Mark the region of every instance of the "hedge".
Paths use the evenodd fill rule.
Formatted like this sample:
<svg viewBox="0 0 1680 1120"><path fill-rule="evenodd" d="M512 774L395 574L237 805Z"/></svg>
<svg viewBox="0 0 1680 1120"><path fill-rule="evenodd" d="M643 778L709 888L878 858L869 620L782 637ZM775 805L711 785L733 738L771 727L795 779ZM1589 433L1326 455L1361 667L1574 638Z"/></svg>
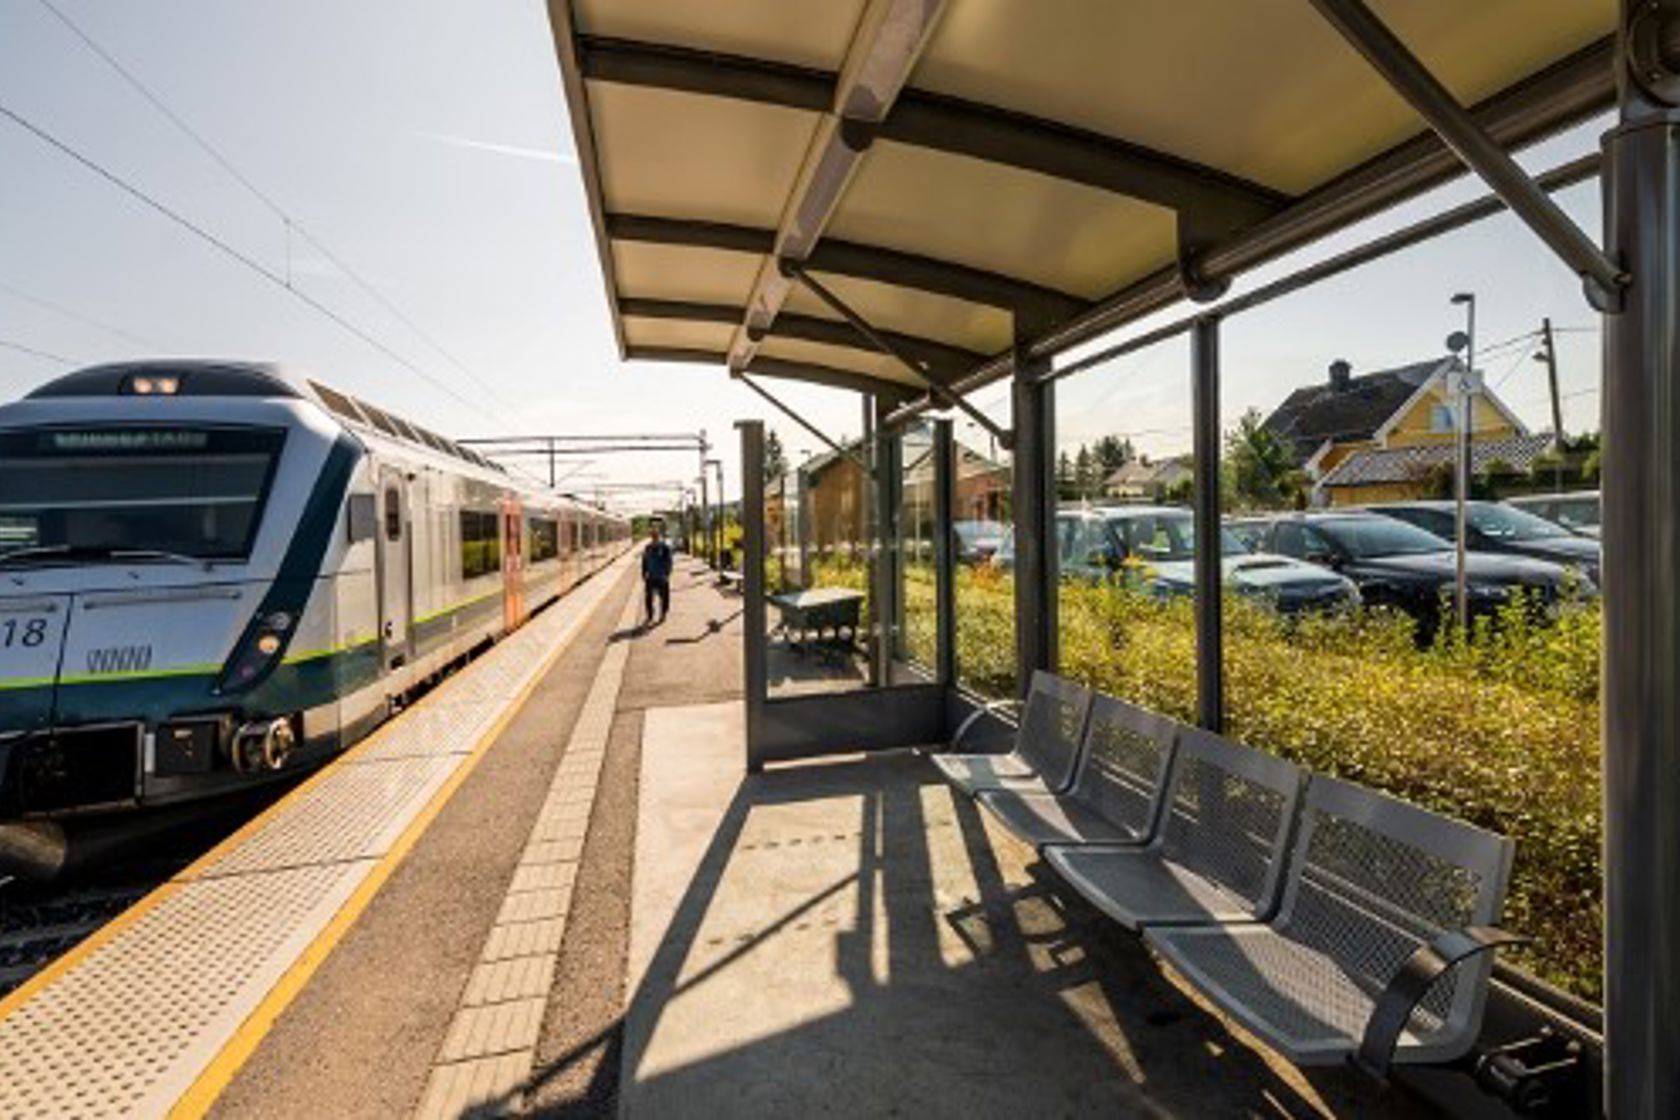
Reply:
<svg viewBox="0 0 1680 1120"><path fill-rule="evenodd" d="M1598 672L1600 612L1596 603L1571 607L1555 620L1535 621L1517 605L1466 641L1449 633L1424 650L1414 644L1409 619L1378 613L1291 622L1254 603L1227 597L1225 666L1227 733L1236 739L1514 838L1518 850L1504 925L1535 940L1512 959L1543 978L1587 999L1601 999L1602 939ZM1060 591L1061 671L1095 688L1188 721L1196 713L1193 615L1188 599L1164 603L1119 587L1068 583ZM1014 693L1013 583L1007 574L981 568L959 570L957 622L959 675L965 684L988 696ZM924 565L906 570L903 650L930 664L934 640L932 575ZM813 571L813 582L864 588L862 565L830 560Z"/></svg>

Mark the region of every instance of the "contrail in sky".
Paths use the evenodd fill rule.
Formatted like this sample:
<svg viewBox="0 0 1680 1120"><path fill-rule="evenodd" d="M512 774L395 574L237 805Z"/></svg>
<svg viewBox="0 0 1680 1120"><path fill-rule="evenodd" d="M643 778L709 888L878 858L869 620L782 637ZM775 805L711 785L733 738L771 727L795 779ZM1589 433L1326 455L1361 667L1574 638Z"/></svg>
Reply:
<svg viewBox="0 0 1680 1120"><path fill-rule="evenodd" d="M559 151L498 143L453 135L424 131L418 131L413 134L419 137L455 147L488 152L532 161L576 165L576 159L571 155Z"/></svg>

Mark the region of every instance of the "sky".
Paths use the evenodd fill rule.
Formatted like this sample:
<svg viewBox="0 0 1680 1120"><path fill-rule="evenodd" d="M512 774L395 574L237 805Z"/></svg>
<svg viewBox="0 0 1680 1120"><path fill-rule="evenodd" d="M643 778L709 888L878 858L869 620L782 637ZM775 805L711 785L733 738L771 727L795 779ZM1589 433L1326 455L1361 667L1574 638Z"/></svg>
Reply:
<svg viewBox="0 0 1680 1120"><path fill-rule="evenodd" d="M141 355L219 356L281 361L451 436L705 431L720 446L729 493L737 492L736 419L765 418L798 459L822 447L716 368L618 361L544 6L537 0L291 0L279 5L218 0L49 0L212 145L260 197L193 144L58 18L44 0L0 0L0 105L89 158L246 259L243 265L0 113L0 399L11 399L73 366ZM1231 321L1224 339L1226 421L1251 406L1267 410L1341 357L1359 372L1436 356L1463 313L1446 301L1458 289L1478 294L1478 349L1534 330L1546 314L1558 325L1566 430L1597 428L1598 326L1575 281L1511 217L1500 217ZM1064 447L1116 432L1157 456L1188 449L1188 349L1176 341L1062 382L1057 413ZM1550 428L1543 372L1519 342L1478 363L1531 428ZM697 463L689 453L578 462L571 485L692 481ZM1259 273L1255 281L1480 191L1463 181ZM859 431L859 406L853 394L785 383L783 397L836 436ZM1601 123L1545 143L1528 158L1545 167L1591 148ZM1559 197L1590 232L1599 229L1596 183ZM980 390L975 400L1006 419L1006 387ZM378 294L366 291L332 260L344 262ZM958 438L985 441L964 421Z"/></svg>

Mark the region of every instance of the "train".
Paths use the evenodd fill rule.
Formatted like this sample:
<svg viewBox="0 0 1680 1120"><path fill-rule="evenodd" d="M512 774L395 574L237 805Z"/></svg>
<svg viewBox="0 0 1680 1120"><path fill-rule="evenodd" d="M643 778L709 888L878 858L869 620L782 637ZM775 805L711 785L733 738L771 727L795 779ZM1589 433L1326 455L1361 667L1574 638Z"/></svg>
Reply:
<svg viewBox="0 0 1680 1120"><path fill-rule="evenodd" d="M477 452L321 381L259 362L149 361L97 365L71 372L0 408L0 828L214 798L318 764L365 736L421 688L609 564L631 544L629 522L519 478Z"/></svg>

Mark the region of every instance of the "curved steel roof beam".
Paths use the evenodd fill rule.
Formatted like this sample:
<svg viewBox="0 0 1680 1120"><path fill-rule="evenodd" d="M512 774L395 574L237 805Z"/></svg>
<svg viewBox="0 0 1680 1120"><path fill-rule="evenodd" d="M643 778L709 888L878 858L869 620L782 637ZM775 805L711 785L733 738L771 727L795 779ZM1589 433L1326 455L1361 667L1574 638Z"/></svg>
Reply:
<svg viewBox="0 0 1680 1120"><path fill-rule="evenodd" d="M1023 280L955 263L872 245L824 239L806 261L807 270L904 287L1009 311L1030 322L1060 322L1092 306L1077 296ZM775 231L714 222L625 214L609 214L604 223L607 236L614 240L665 244L755 254L769 254L774 246Z"/></svg>
<svg viewBox="0 0 1680 1120"><path fill-rule="evenodd" d="M880 334L901 352L920 361L936 380L947 382L969 372L989 355L921 336L880 329ZM722 323L739 323L745 310L735 305L629 297L619 299L620 314L632 317ZM873 354L879 352L845 322L783 311L770 329L768 335L844 347Z"/></svg>
<svg viewBox="0 0 1680 1120"><path fill-rule="evenodd" d="M1209 234L1226 234L1279 211L1291 200L1285 194L1221 170L1137 144L1043 118L915 89L904 89L873 134L896 142L1003 164L1135 198L1192 216L1196 228ZM688 48L579 36L579 53L584 76L591 80L653 87L822 112L835 98L836 76L826 71Z"/></svg>

